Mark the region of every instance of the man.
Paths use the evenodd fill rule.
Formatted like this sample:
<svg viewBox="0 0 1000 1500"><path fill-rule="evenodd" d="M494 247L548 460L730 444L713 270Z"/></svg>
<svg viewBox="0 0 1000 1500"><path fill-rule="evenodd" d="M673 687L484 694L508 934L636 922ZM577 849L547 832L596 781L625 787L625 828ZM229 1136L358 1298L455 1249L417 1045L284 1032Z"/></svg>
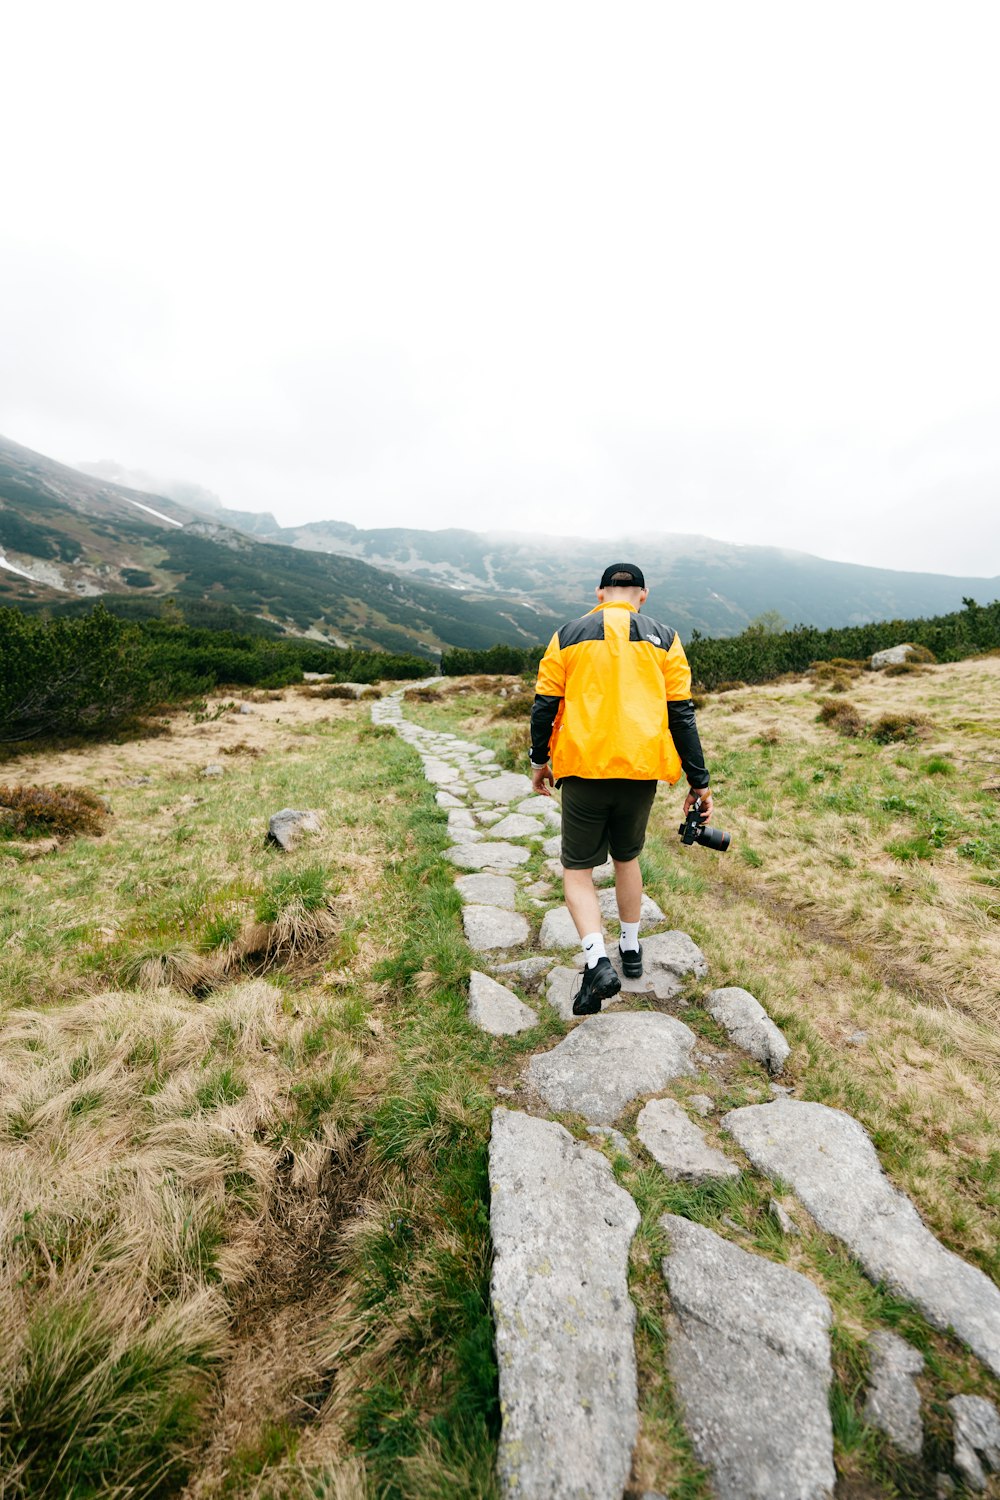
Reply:
<svg viewBox="0 0 1000 1500"><path fill-rule="evenodd" d="M622 985L607 956L592 870L612 856L621 932L619 946L624 976L637 979L642 973L642 950L638 936L643 881L638 862L658 781L677 782L683 769L690 788L684 804L685 816L699 798L704 822L712 813L712 798L692 702L690 670L677 633L638 613L648 594L641 569L623 562L606 567L596 592L599 604L587 614L566 624L553 636L540 664L531 718L533 791L548 796L553 783L562 789L562 841L565 900L580 937L586 961L582 984L573 1004L574 1015L594 1014Z"/></svg>

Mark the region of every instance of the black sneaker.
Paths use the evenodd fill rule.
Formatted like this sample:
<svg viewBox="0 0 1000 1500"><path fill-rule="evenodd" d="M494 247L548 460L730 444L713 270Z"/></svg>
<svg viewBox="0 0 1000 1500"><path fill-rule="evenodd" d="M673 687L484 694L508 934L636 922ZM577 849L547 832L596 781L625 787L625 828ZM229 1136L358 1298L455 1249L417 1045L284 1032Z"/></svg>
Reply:
<svg viewBox="0 0 1000 1500"><path fill-rule="evenodd" d="M619 952L624 977L628 979L636 979L641 978L643 971L642 947L640 943L638 950L625 950L619 944Z"/></svg>
<svg viewBox="0 0 1000 1500"><path fill-rule="evenodd" d="M610 960L605 957L599 959L594 967L585 969L580 989L573 1000L572 1011L574 1015L587 1015L596 1013L601 1010L602 1001L620 992L621 982L611 965Z"/></svg>

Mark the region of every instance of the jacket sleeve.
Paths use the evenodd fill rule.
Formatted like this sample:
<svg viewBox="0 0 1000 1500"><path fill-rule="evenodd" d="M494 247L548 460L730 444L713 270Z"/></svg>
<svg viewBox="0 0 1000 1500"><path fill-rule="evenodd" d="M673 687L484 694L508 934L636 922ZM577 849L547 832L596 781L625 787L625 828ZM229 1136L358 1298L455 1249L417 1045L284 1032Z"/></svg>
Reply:
<svg viewBox="0 0 1000 1500"><path fill-rule="evenodd" d="M679 637L675 634L671 647L665 654L663 668L668 706L668 727L690 787L698 791L708 787L710 778L705 762L696 722L694 704L691 698L691 672Z"/></svg>
<svg viewBox="0 0 1000 1500"><path fill-rule="evenodd" d="M536 686L536 693L531 714L531 762L538 766L546 764L549 758L549 744L553 726L565 691L565 670L559 644L558 634L554 634L540 663Z"/></svg>

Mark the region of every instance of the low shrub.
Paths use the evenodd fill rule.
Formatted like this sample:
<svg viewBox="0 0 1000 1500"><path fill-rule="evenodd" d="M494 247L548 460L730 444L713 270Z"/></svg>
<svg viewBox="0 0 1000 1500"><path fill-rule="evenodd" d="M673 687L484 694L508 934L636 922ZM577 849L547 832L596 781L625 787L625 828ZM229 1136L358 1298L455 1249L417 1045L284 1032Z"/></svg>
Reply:
<svg viewBox="0 0 1000 1500"><path fill-rule="evenodd" d="M435 689L428 687L406 689L403 695L404 702L436 703L441 701L441 693Z"/></svg>
<svg viewBox="0 0 1000 1500"><path fill-rule="evenodd" d="M914 739L928 727L928 721L924 716L913 714L886 714L881 716L867 728L867 735L877 743L886 744Z"/></svg>
<svg viewBox="0 0 1000 1500"><path fill-rule="evenodd" d="M535 695L518 694L501 703L493 714L494 720L519 719L529 718L531 713Z"/></svg>
<svg viewBox="0 0 1000 1500"><path fill-rule="evenodd" d="M109 815L107 807L97 795L83 788L19 786L0 786L0 838L67 837L83 834L98 835L102 833Z"/></svg>
<svg viewBox="0 0 1000 1500"><path fill-rule="evenodd" d="M745 687L746 683L741 680L733 679L735 680L724 680L719 682L714 689L715 692L722 693L741 689Z"/></svg>
<svg viewBox="0 0 1000 1500"><path fill-rule="evenodd" d="M864 723L858 710L854 705L846 701L839 702L827 701L821 707L817 717L819 722L827 724L845 737L858 737L863 733Z"/></svg>
<svg viewBox="0 0 1000 1500"><path fill-rule="evenodd" d="M887 677L897 677L922 673L926 670L924 665L916 661L909 661L900 663L892 663L882 669L882 676Z"/></svg>

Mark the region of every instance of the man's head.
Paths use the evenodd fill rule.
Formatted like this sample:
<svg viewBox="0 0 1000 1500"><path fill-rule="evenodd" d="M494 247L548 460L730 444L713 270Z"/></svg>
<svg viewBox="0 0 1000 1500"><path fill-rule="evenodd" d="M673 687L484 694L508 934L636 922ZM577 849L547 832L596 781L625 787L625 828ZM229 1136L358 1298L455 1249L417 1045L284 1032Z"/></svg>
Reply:
<svg viewBox="0 0 1000 1500"><path fill-rule="evenodd" d="M626 602L638 609L645 601L648 595L643 573L636 565L628 563L615 563L605 568L596 592L599 602Z"/></svg>

